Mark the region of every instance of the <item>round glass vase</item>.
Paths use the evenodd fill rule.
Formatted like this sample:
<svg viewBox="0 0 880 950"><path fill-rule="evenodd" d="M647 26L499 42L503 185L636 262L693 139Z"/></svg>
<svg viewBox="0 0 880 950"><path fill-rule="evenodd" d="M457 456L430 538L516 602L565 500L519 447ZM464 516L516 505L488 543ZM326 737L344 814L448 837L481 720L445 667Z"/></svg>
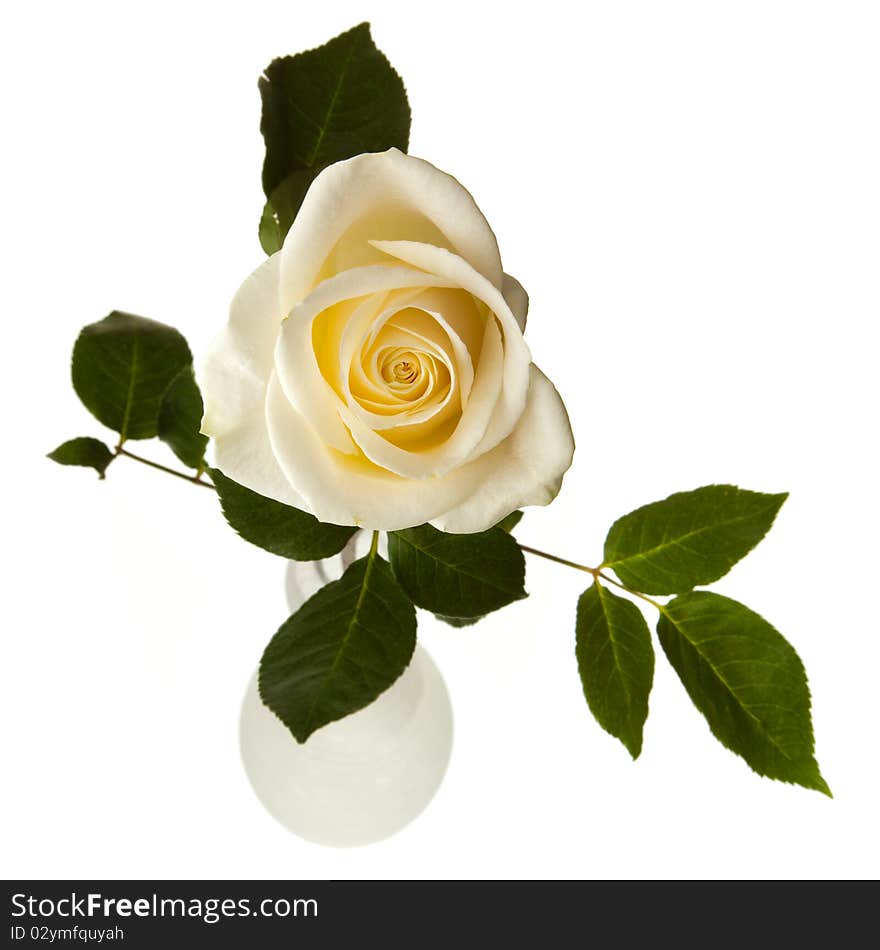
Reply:
<svg viewBox="0 0 880 950"><path fill-rule="evenodd" d="M243 764L254 791L268 812L290 831L307 840L328 846L345 847L365 845L391 836L415 819L433 798L446 772L452 747L453 721L449 696L441 674L426 650L417 644L411 663L398 680L369 706L318 730L303 744L299 744L278 718L260 701L255 673L247 687L240 715L240 745ZM337 579L351 563L369 549L369 534L359 531L339 555L320 562L289 562L286 575L287 600L292 613L325 584Z"/></svg>

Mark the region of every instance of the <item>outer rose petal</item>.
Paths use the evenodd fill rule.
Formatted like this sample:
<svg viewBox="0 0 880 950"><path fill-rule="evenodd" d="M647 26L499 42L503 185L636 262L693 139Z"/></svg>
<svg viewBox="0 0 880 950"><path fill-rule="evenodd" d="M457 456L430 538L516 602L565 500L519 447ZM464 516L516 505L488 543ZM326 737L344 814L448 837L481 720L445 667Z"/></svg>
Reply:
<svg viewBox="0 0 880 950"><path fill-rule="evenodd" d="M476 480L467 476L467 465L440 478L410 479L397 476L366 461L359 462L328 447L306 420L288 401L274 375L270 383L266 407L266 414L273 451L286 474L300 489L309 511L322 521L379 530L396 530L421 524L462 503L469 492L477 490Z"/></svg>
<svg viewBox="0 0 880 950"><path fill-rule="evenodd" d="M198 374L198 381L205 407L201 431L213 439L214 463L228 476L246 487L286 504L302 507L303 501L284 475L272 451L264 418L266 390L273 368L273 354L282 319L277 296L281 254L274 254L250 275L232 299L229 322L210 350Z"/></svg>
<svg viewBox="0 0 880 950"><path fill-rule="evenodd" d="M547 504L555 497L572 457L574 445L566 411L553 385L532 365L527 406L515 431L491 452L442 476L418 480L401 478L367 463L356 465L322 443L306 420L290 405L275 378L271 381L267 401L267 417L273 449L288 476L299 486L312 513L321 520L379 530L399 530L429 521L443 530L461 534L486 530L518 506Z"/></svg>
<svg viewBox="0 0 880 950"><path fill-rule="evenodd" d="M313 182L282 247L280 298L285 310L289 310L309 293L319 278L342 270L380 260L380 255L349 259L348 253L372 254L367 242L376 239L415 240L439 244L460 255L499 289L502 285L502 269L496 238L469 192L457 180L428 163L393 148L383 153L368 153L328 166ZM354 239L342 259L330 261L328 274L321 270L346 234ZM362 223L366 233L357 231Z"/></svg>
<svg viewBox="0 0 880 950"><path fill-rule="evenodd" d="M430 522L439 529L451 533L471 533L485 530L495 524L512 511L528 505L545 505L554 499L560 488L563 474L570 467L574 450L574 442L566 409L556 388L533 363L531 367L531 384L526 408L515 430L505 441L467 467L481 470L479 486L462 504Z"/></svg>

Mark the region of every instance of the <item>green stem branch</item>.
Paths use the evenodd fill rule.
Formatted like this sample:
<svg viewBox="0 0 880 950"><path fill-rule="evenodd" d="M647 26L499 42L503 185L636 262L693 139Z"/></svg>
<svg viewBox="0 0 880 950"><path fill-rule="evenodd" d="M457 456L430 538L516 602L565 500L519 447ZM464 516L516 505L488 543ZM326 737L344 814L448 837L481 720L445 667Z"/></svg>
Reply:
<svg viewBox="0 0 880 950"><path fill-rule="evenodd" d="M209 482L202 480L202 473L191 475L176 470L133 453L127 450L121 446L121 444L116 447L115 457L123 456L139 462L150 467L203 487L214 490L215 486Z"/></svg>
<svg viewBox="0 0 880 950"><path fill-rule="evenodd" d="M526 545L520 544L520 548L525 552L568 567L590 574L598 583L600 579L617 587L632 595L649 603L661 612L665 613L665 605L639 592L628 587L617 580L602 572L601 567L593 568Z"/></svg>

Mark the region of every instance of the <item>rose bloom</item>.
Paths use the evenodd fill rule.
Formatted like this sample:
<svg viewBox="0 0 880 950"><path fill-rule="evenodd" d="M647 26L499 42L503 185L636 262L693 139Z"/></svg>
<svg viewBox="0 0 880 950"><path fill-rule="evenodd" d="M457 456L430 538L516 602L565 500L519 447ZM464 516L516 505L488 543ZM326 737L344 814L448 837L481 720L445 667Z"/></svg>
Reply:
<svg viewBox="0 0 880 950"><path fill-rule="evenodd" d="M320 521L393 531L429 522L446 532L471 533L488 529L516 508L551 502L571 461L574 445L567 414L556 389L532 362L523 336L528 300L522 286L503 272L495 236L469 193L453 178L424 161L393 150L359 156L330 166L316 177L279 252L270 257L245 281L232 302L229 322L210 353L199 379L206 407L201 431L214 440L215 465L232 479L264 496L312 512Z"/></svg>

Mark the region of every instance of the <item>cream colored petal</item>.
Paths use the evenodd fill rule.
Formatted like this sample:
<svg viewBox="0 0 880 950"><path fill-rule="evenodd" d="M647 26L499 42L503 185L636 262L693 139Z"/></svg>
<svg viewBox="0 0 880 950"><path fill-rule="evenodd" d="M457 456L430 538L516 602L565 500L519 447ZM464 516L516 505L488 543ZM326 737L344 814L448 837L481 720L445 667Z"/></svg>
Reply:
<svg viewBox="0 0 880 950"><path fill-rule="evenodd" d="M422 160L392 149L382 153L366 153L330 166L315 178L286 238L281 253L281 299L288 309L304 299L322 277L375 260L368 243L370 239L399 238L436 243L458 253L499 289L502 284L502 270L496 239L469 192L455 179Z"/></svg>
<svg viewBox="0 0 880 950"><path fill-rule="evenodd" d="M244 282L231 303L229 322L211 347L197 374L205 408L201 431L210 437L215 465L233 480L261 494L287 504L301 507L304 502L285 477L272 452L265 421L265 397L273 362L273 353L282 318L277 297L280 256L276 254L269 258Z"/></svg>
<svg viewBox="0 0 880 950"><path fill-rule="evenodd" d="M446 354L447 358L446 362L453 368L453 375L457 377L457 385L459 389L462 405L466 406L473 385L474 373L473 363L468 348L441 311L426 310L422 307L417 308L433 320L433 325L429 322L412 327L413 331L420 330L435 346ZM409 309L415 309L415 305L411 305ZM410 320L406 325L410 326Z"/></svg>
<svg viewBox="0 0 880 950"><path fill-rule="evenodd" d="M431 479L423 481L402 478L365 461L359 461L327 447L306 420L288 401L274 375L270 383L266 405L268 426L273 451L288 479L296 485L310 511L322 521L379 530L396 530L422 524L463 501L476 486L475 480L460 477Z"/></svg>
<svg viewBox="0 0 880 950"><path fill-rule="evenodd" d="M344 301L354 301L381 292L403 287L443 285L444 279L408 267L398 266L372 265L347 271L323 282L301 303L296 306L282 325L275 352L275 364L280 384L291 403L307 418L329 445L349 454L356 454L357 450L346 427L340 419L339 412L344 403L322 372L316 356L312 330L315 319L326 310ZM355 315L357 305L353 302L349 318Z"/></svg>
<svg viewBox="0 0 880 950"><path fill-rule="evenodd" d="M446 367L450 382L445 388L445 393L436 393L436 376L429 372L430 379L421 381L423 385L427 382L424 394L414 399L400 396L386 383L384 404L354 398L347 383L344 388L347 408L371 428L379 430L394 428L400 425L413 425L426 421L445 407L457 390L457 372L454 360L445 350L431 339L391 323L385 322L381 335L377 336L365 358L369 365L368 377L382 378L376 362L387 348L425 352ZM355 366L361 366L359 347L346 347L344 342L342 360L350 359Z"/></svg>
<svg viewBox="0 0 880 950"><path fill-rule="evenodd" d="M531 366L531 383L526 409L513 433L493 450L467 466L469 476L477 475L477 488L460 505L430 520L435 527L450 533L474 533L491 527L512 511L528 505L546 505L557 496L564 474L571 464L574 448L574 442L566 409L556 389L536 366Z"/></svg>
<svg viewBox="0 0 880 950"><path fill-rule="evenodd" d="M421 290L410 302L413 306L431 313L440 313L444 321L466 347L473 363L478 358L481 347L486 319L484 314L485 308L468 292L459 288L448 288L432 287Z"/></svg>
<svg viewBox="0 0 880 950"><path fill-rule="evenodd" d="M385 310L376 318L368 332L363 332L363 323L349 322L340 347L340 364L351 371L343 383L343 390L348 407L375 428L389 428L399 424L412 425L415 421L414 412L424 400L430 399L430 392L414 403L412 398L400 394L382 381L376 361L381 351L391 343L398 346L428 353L446 366L450 379L448 398L457 392L463 405L467 404L473 382L473 366L468 349L441 313L425 311L421 306L413 302L403 306L396 305ZM366 397L356 397L352 391L349 377L354 377ZM370 404L385 402L382 419L369 410ZM438 411L446 401L434 403L434 411ZM429 418L430 412L426 409L419 418Z"/></svg>
<svg viewBox="0 0 880 950"><path fill-rule="evenodd" d="M435 447L424 450L411 443L405 448L401 448L375 431L347 407L340 410L340 414L356 443L367 457L377 465L404 477L416 479L442 476L474 457L476 448L480 444L498 406L502 378L503 350L500 333L493 320L487 326L484 346L468 406L462 413L457 426L448 438Z"/></svg>
<svg viewBox="0 0 880 950"><path fill-rule="evenodd" d="M525 332L529 301L528 294L519 282L513 277L505 273L503 276L502 293L511 311L519 326L521 331Z"/></svg>
<svg viewBox="0 0 880 950"><path fill-rule="evenodd" d="M498 320L503 334L504 354L503 384L502 391L483 438L476 451L480 453L490 450L511 433L524 408L530 380L529 371L531 357L518 324L501 292L460 257L441 248L415 242L401 241L374 241L374 246L397 259L455 283L485 304Z"/></svg>
<svg viewBox="0 0 880 950"><path fill-rule="evenodd" d="M565 409L553 385L534 366L527 410L515 432L492 452L441 477L419 480L401 478L365 462L359 463L326 447L303 417L289 404L276 380L271 380L267 401L267 416L273 450L289 480L297 486L311 511L321 520L379 530L397 530L430 522L444 531L470 533L488 529L511 511L523 506L547 504L557 493L564 473L570 465L574 445Z"/></svg>

